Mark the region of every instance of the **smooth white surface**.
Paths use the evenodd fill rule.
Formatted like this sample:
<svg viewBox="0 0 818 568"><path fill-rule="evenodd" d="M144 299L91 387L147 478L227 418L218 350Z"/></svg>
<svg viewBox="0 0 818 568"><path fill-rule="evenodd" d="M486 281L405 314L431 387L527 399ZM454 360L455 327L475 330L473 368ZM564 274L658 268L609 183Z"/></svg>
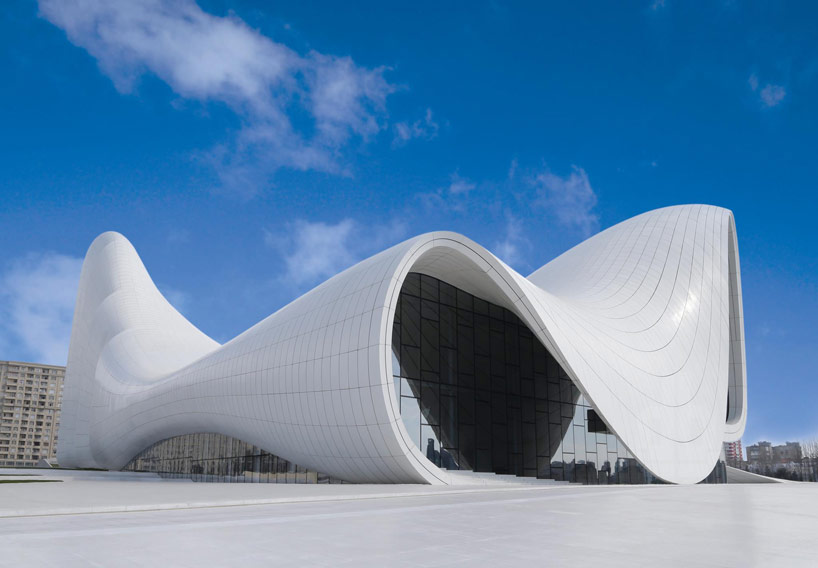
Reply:
<svg viewBox="0 0 818 568"><path fill-rule="evenodd" d="M818 525L818 486L796 483L775 485L701 486L592 486L465 493L445 487L396 487L396 495L408 490L435 491L432 495L345 499L342 493L333 501L183 510L0 519L0 566L110 567L293 566L350 566L375 567L484 566L727 567L814 567L818 551L814 528ZM267 486L271 490L313 490L322 486ZM224 491L233 488L226 484L190 484ZM0 502L8 486L0 486Z"/></svg>
<svg viewBox="0 0 818 568"><path fill-rule="evenodd" d="M351 481L387 483L454 483L458 479L429 463L404 430L392 391L391 325L401 285L408 272L423 272L514 311L533 331L634 455L657 476L676 483L695 483L709 474L719 455L722 441L741 437L747 414L741 293L734 223L731 211L703 204L659 209L625 221L583 242L525 279L485 249L457 233L429 233L401 243L340 273L221 347L205 336L173 309L157 291L133 247L118 233L104 233L93 242L83 266L68 362L58 458L62 465L118 469L152 442L189 432L217 432L249 442L305 467ZM725 421L728 391L732 393L730 415Z"/></svg>

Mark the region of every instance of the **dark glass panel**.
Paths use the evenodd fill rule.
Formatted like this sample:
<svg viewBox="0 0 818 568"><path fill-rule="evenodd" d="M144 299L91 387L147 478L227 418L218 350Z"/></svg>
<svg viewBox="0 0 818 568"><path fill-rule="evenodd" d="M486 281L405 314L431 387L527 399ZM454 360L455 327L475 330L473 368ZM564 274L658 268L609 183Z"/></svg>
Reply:
<svg viewBox="0 0 818 568"><path fill-rule="evenodd" d="M475 339L474 344L475 354L488 357L491 355L491 351L490 328L488 324L489 319L482 316L475 316Z"/></svg>
<svg viewBox="0 0 818 568"><path fill-rule="evenodd" d="M440 383L440 376L437 372L422 370L421 373L421 382L427 382Z"/></svg>
<svg viewBox="0 0 818 568"><path fill-rule="evenodd" d="M514 408L510 403L507 412L507 437L509 449L510 452L516 454L522 454L523 450L522 437L521 408Z"/></svg>
<svg viewBox="0 0 818 568"><path fill-rule="evenodd" d="M420 297L421 290L420 279L420 274L416 273L409 273L406 277L400 292L401 296L408 295L418 297Z"/></svg>
<svg viewBox="0 0 818 568"><path fill-rule="evenodd" d="M441 382L449 384L456 384L458 372L457 365L457 351L453 349L440 348L440 372Z"/></svg>
<svg viewBox="0 0 818 568"><path fill-rule="evenodd" d="M490 358L491 373L492 375L503 376L505 373L505 351L502 331L492 331L490 337Z"/></svg>
<svg viewBox="0 0 818 568"><path fill-rule="evenodd" d="M489 402L479 400L475 402L476 418L476 445L478 449L489 449L491 440L491 407Z"/></svg>
<svg viewBox="0 0 818 568"><path fill-rule="evenodd" d="M534 400L528 397L524 396L520 398L521 408L521 418L522 422L533 423L536 421L535 412L535 404Z"/></svg>
<svg viewBox="0 0 818 568"><path fill-rule="evenodd" d="M536 426L532 423L522 423L521 426L522 443L523 457L524 455L523 466L526 468L536 468L537 446Z"/></svg>
<svg viewBox="0 0 818 568"><path fill-rule="evenodd" d="M470 314L474 311L473 304L473 296L463 290L457 289L457 307L466 311Z"/></svg>
<svg viewBox="0 0 818 568"><path fill-rule="evenodd" d="M435 302L439 302L439 281L432 277L421 273L421 298L434 301Z"/></svg>
<svg viewBox="0 0 818 568"><path fill-rule="evenodd" d="M458 375L458 385L464 387L475 388L475 376L470 374L466 374L461 372Z"/></svg>
<svg viewBox="0 0 818 568"><path fill-rule="evenodd" d="M463 326L474 327L474 312L466 310L458 307L457 314L457 321L459 326Z"/></svg>
<svg viewBox="0 0 818 568"><path fill-rule="evenodd" d="M457 307L457 288L451 285L441 281L439 285L440 303L448 306Z"/></svg>
<svg viewBox="0 0 818 568"><path fill-rule="evenodd" d="M488 472L493 471L492 467L491 458L491 453L489 449L482 449L478 448L476 451L476 457L474 471L483 472Z"/></svg>
<svg viewBox="0 0 818 568"><path fill-rule="evenodd" d="M439 327L438 323L433 321L424 319L421 323L421 352L422 370L435 372L439 372L440 355L439 352Z"/></svg>
<svg viewBox="0 0 818 568"><path fill-rule="evenodd" d="M400 364L402 376L416 379L420 379L420 350L421 349L404 344L401 348Z"/></svg>
<svg viewBox="0 0 818 568"><path fill-rule="evenodd" d="M553 450L552 447L555 444L550 444L550 437L553 426L559 427L559 425L550 425L548 421L548 415L545 413L537 413L536 418L536 434L537 456L547 457L551 455ZM561 438L561 434L559 430L557 430L555 439L558 443Z"/></svg>
<svg viewBox="0 0 818 568"><path fill-rule="evenodd" d="M492 463L491 470L501 473L508 473L509 469L508 459L509 455L507 444L507 430L505 424L492 424Z"/></svg>
<svg viewBox="0 0 818 568"><path fill-rule="evenodd" d="M421 405L422 415L425 423L433 425L439 424L440 408L439 409L440 397L440 388L438 384L423 381L421 391Z"/></svg>
<svg viewBox="0 0 818 568"><path fill-rule="evenodd" d="M598 432L603 434L607 433L608 429L604 422L594 409L588 409L587 414L588 430L591 432Z"/></svg>
<svg viewBox="0 0 818 568"><path fill-rule="evenodd" d="M519 338L516 332L517 330L517 325L506 324L504 333L505 343L505 357L506 363L516 366L519 366L520 362L519 352L520 348Z"/></svg>
<svg viewBox="0 0 818 568"><path fill-rule="evenodd" d="M526 337L521 335L519 339L520 374L522 378L531 379L534 375L533 362L532 341L532 337Z"/></svg>
<svg viewBox="0 0 818 568"><path fill-rule="evenodd" d="M439 313L440 319L440 346L457 349L457 326L456 313L454 309L441 304Z"/></svg>
<svg viewBox="0 0 818 568"><path fill-rule="evenodd" d="M548 401L548 418L550 423L555 424L561 424L562 421L561 406L559 402Z"/></svg>
<svg viewBox="0 0 818 568"><path fill-rule="evenodd" d="M425 299L421 299L421 317L426 319L435 321L435 322L439 321L439 316L440 304Z"/></svg>
<svg viewBox="0 0 818 568"><path fill-rule="evenodd" d="M519 367L507 365L505 369L505 375L506 379L507 391L510 394L517 395L521 394L521 390L519 372Z"/></svg>
<svg viewBox="0 0 818 568"><path fill-rule="evenodd" d="M533 353L534 373L537 373L547 375L548 364L547 364L549 357L545 348L539 341L535 341L533 345Z"/></svg>
<svg viewBox="0 0 818 568"><path fill-rule="evenodd" d="M491 394L490 401L492 416L492 422L505 424L508 420L507 415L507 402L505 394L495 393Z"/></svg>
<svg viewBox="0 0 818 568"><path fill-rule="evenodd" d="M468 388L458 388L458 419L460 423L469 424L475 424L475 390Z"/></svg>
<svg viewBox="0 0 818 568"><path fill-rule="evenodd" d="M402 302L402 318L401 322L402 330L401 340L404 345L408 345L416 347L420 347L420 300L407 295Z"/></svg>
<svg viewBox="0 0 818 568"><path fill-rule="evenodd" d="M490 359L490 358L486 356L475 356L475 367L476 388L480 389L491 390Z"/></svg>

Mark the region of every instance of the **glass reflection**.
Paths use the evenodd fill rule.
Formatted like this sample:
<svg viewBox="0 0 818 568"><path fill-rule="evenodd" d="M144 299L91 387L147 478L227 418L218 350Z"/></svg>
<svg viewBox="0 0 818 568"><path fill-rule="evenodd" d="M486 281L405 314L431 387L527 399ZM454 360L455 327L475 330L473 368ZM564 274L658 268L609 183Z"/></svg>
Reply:
<svg viewBox="0 0 818 568"><path fill-rule="evenodd" d="M340 480L305 468L242 441L216 433L197 433L173 437L156 443L132 459L122 470L129 471L143 471L159 473L162 478L189 478L195 481L242 483L344 483Z"/></svg>

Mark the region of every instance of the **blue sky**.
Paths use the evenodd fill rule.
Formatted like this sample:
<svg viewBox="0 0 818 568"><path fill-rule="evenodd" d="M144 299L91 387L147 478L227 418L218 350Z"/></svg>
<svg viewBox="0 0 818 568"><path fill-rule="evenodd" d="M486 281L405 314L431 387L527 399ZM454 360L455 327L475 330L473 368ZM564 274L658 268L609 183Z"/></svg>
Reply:
<svg viewBox="0 0 818 568"><path fill-rule="evenodd" d="M334 273L391 244L430 230L454 230L479 241L525 275L599 230L647 210L672 204L701 202L728 207L736 214L743 281L749 384L749 416L745 441L799 439L818 433L818 324L815 179L818 167L818 9L813 3L648 1L614 5L599 3L414 3L408 9L373 3L298 2L41 0L14 2L0 14L0 125L0 358L64 363L80 261L92 239L104 230L118 230L133 242L160 288L191 321L220 342L227 340Z"/></svg>

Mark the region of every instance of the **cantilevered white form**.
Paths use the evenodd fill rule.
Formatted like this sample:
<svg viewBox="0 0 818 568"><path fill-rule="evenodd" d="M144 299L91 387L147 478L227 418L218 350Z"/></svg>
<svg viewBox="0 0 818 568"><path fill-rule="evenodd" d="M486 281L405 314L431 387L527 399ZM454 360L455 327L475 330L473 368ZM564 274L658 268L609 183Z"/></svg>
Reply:
<svg viewBox="0 0 818 568"><path fill-rule="evenodd" d="M514 312L552 354L609 427L645 467L664 480L679 483L698 482L710 473L719 456L722 442L740 438L746 421L746 381L741 290L735 225L731 211L707 205L685 205L651 211L607 229L558 257L526 278L514 271L483 247L457 233L439 232L417 236L363 261L332 278L222 346L205 335L184 318L159 293L132 245L119 233L103 233L91 245L83 266L71 338L58 451L61 466L120 468L153 442L186 433L215 432L241 439L305 467L354 482L452 483L452 475L432 464L408 437L395 401L392 374L392 323L402 283L409 271L427 274Z"/></svg>

